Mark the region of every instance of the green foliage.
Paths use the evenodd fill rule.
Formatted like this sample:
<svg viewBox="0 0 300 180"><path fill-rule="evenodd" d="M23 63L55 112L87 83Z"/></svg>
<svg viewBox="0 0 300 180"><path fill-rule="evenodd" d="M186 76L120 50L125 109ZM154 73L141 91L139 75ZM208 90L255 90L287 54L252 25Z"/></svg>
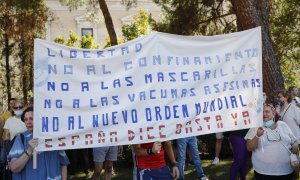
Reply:
<svg viewBox="0 0 300 180"><path fill-rule="evenodd" d="M272 5L270 16L271 28L271 32L274 43L279 60L280 60L281 70L285 78L285 84L287 87L291 85L300 85L299 78L300 51L300 15L299 11L300 7L300 0L275 0Z"/></svg>
<svg viewBox="0 0 300 180"><path fill-rule="evenodd" d="M65 40L64 36L59 36L55 38L54 41L55 43L62 44L62 46L65 42Z"/></svg>
<svg viewBox="0 0 300 180"><path fill-rule="evenodd" d="M76 47L80 47L79 42L80 38L75 32L71 31L69 31L69 36L66 43L67 46Z"/></svg>
<svg viewBox="0 0 300 180"><path fill-rule="evenodd" d="M79 9L78 8L83 6L86 7L87 12L85 15L88 21L96 23L99 23L102 19L100 15L100 11L98 7L99 7L98 1L94 0L60 0L60 2L64 5L68 6L70 11L75 10Z"/></svg>
<svg viewBox="0 0 300 180"><path fill-rule="evenodd" d="M87 36L82 36L80 45L81 43L80 47L82 48L91 49L95 49L100 48L100 45L95 43L95 41L90 32L89 32Z"/></svg>
<svg viewBox="0 0 300 180"><path fill-rule="evenodd" d="M22 94L25 101L28 96L28 92L33 90L33 54L34 38L41 38L45 37L45 23L47 20L47 14L48 10L43 0L13 0L15 1L7 0L2 0L0 4L0 30L2 38L0 38L0 50L3 55L1 58L5 59L5 63L0 63L0 70L4 69L5 74L5 78L1 78L0 90L0 94L5 94L3 91L5 86L8 86L5 98L1 97L1 99L5 99L15 93L18 94Z"/></svg>
<svg viewBox="0 0 300 180"><path fill-rule="evenodd" d="M151 25L154 30L158 31L171 33L183 35L210 35L226 33L236 31L235 19L230 2L227 0L217 0L213 1L209 0L197 0L193 1L187 0L183 0L179 1L175 0L155 0L154 2L162 7L163 14L163 18L159 22L155 22L152 18Z"/></svg>
<svg viewBox="0 0 300 180"><path fill-rule="evenodd" d="M128 10L133 7L136 7L137 5L137 0L122 0L121 3L123 6L124 4L127 10Z"/></svg>
<svg viewBox="0 0 300 180"><path fill-rule="evenodd" d="M60 2L64 5L69 6L69 10L71 11L72 10L78 9L80 7L84 5L86 5L86 0L60 0Z"/></svg>
<svg viewBox="0 0 300 180"><path fill-rule="evenodd" d="M129 25L123 25L122 28L122 33L125 38L125 41L129 41L139 37L142 35L146 35L149 34L150 30L149 18L149 14L146 13L146 11L140 8L139 10L139 14L135 14L133 17L134 21Z"/></svg>
<svg viewBox="0 0 300 180"><path fill-rule="evenodd" d="M111 43L110 38L111 37L107 36L106 41L106 46L105 44L104 48L111 47ZM124 40L122 38L118 38L117 42L118 40L118 44L120 44L124 43Z"/></svg>
<svg viewBox="0 0 300 180"><path fill-rule="evenodd" d="M68 46L81 48L90 49L96 49L100 48L100 45L96 43L90 32L87 36L82 36L81 38L74 32L73 31L69 31L69 35L67 41L65 41L65 37L63 36L59 36L54 39L54 42Z"/></svg>

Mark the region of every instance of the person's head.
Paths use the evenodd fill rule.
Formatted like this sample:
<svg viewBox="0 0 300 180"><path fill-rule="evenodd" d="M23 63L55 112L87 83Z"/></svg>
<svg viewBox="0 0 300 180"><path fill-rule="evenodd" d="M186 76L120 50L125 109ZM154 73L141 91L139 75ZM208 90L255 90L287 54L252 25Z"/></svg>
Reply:
<svg viewBox="0 0 300 180"><path fill-rule="evenodd" d="M278 100L283 103L290 103L292 100L292 98L289 92L285 90L280 90L279 92L278 90L277 96L277 100Z"/></svg>
<svg viewBox="0 0 300 180"><path fill-rule="evenodd" d="M292 86L289 88L289 92L290 92L292 96L297 96L298 94L298 88L294 86Z"/></svg>
<svg viewBox="0 0 300 180"><path fill-rule="evenodd" d="M13 107L14 116L21 117L21 116L23 112L23 105L24 107L23 101L18 99L17 101L16 99Z"/></svg>
<svg viewBox="0 0 300 180"><path fill-rule="evenodd" d="M26 127L28 131L33 132L33 123L34 125L33 118L33 107L27 107L29 108L25 109L21 117L21 119L25 124Z"/></svg>
<svg viewBox="0 0 300 180"><path fill-rule="evenodd" d="M263 121L265 122L270 120L274 118L275 116L275 112L276 114L274 106L271 104L264 104L263 107Z"/></svg>
<svg viewBox="0 0 300 180"><path fill-rule="evenodd" d="M9 101L9 110L12 111L16 100L15 98L10 98Z"/></svg>
<svg viewBox="0 0 300 180"><path fill-rule="evenodd" d="M270 127L275 121L275 109L273 105L271 104L264 104L263 107L263 125L266 127Z"/></svg>

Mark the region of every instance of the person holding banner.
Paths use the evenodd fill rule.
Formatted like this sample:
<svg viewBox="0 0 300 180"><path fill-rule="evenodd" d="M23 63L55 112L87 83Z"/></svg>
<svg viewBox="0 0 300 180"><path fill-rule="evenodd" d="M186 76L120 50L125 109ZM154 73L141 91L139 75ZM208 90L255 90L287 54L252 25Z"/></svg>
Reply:
<svg viewBox="0 0 300 180"><path fill-rule="evenodd" d="M133 148L135 153L135 157L137 169L137 180L149 180L153 179L158 180L158 179L169 180L176 179L179 177L179 173L178 164L175 160L175 159L171 143L170 141L167 141L163 142L156 142L141 144L133 145ZM172 168L171 173L169 168L166 163L164 156L165 152L166 153L169 159L172 164Z"/></svg>
<svg viewBox="0 0 300 180"><path fill-rule="evenodd" d="M38 139L34 138L33 140L33 127L34 123L33 112L33 108L29 106L24 112L21 117L22 121L24 121L27 129L22 135L18 135L15 140L8 157L10 160L10 168L13 173L13 180L26 180L28 179L35 180L58 179L67 180L67 165L69 164L69 160L66 155L65 151L61 150L41 152L37 152L37 169L33 169L33 157L32 157L34 149L38 146Z"/></svg>
<svg viewBox="0 0 300 180"><path fill-rule="evenodd" d="M263 127L251 128L246 135L245 138L247 141L247 149L252 152L252 162L254 170L254 175L256 180L293 180L293 170L290 163L290 152L297 154L298 150L298 144L296 138L287 124L281 121L275 121L275 109L273 105L269 104L264 104L263 109Z"/></svg>

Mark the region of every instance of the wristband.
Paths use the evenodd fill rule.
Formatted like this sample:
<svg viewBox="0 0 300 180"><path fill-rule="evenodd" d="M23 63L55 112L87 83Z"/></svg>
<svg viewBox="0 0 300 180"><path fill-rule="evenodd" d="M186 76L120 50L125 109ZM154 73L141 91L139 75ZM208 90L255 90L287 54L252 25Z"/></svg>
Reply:
<svg viewBox="0 0 300 180"><path fill-rule="evenodd" d="M171 164L171 168L175 167L179 167L178 163L176 162L172 162Z"/></svg>
<svg viewBox="0 0 300 180"><path fill-rule="evenodd" d="M25 149L24 152L29 158L32 156L32 154L29 154Z"/></svg>
<svg viewBox="0 0 300 180"><path fill-rule="evenodd" d="M152 150L152 148L148 148L147 151L148 156L149 155L153 155L154 154Z"/></svg>

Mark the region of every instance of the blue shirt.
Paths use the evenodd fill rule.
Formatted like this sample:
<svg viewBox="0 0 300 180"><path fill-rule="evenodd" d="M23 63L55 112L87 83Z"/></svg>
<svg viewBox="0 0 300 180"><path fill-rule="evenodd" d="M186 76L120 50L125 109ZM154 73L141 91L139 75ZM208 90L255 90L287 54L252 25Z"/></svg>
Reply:
<svg viewBox="0 0 300 180"><path fill-rule="evenodd" d="M21 172L17 173L13 173L13 179L16 180L29 180L27 179L34 180L60 180L61 178L61 166L69 164L69 160L67 156L66 155L65 151L61 150L55 151L54 151L37 152L37 169L33 169L33 158L31 157ZM18 158L24 153L24 150L27 150L29 146L28 142L32 139L32 133L28 131L27 131L23 133L24 135L24 145L22 142L20 135L17 136L14 143L8 156L9 159Z"/></svg>

